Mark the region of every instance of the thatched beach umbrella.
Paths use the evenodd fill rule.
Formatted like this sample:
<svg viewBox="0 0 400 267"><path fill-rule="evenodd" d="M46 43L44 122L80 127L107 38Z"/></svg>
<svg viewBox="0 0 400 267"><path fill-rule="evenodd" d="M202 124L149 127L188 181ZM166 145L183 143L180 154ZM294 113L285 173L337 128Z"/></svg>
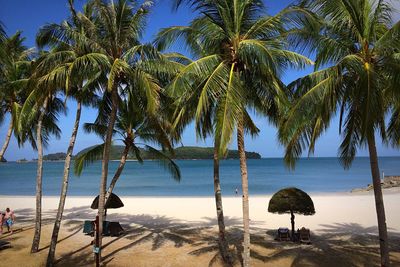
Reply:
<svg viewBox="0 0 400 267"><path fill-rule="evenodd" d="M116 209L124 206L123 202L121 200L118 196L113 193L112 192L106 203L105 204L105 209ZM91 205L91 209L98 209L99 198L99 194L93 201Z"/></svg>
<svg viewBox="0 0 400 267"><path fill-rule="evenodd" d="M279 191L273 195L269 203L268 212L282 214L287 213L291 213L292 238L293 241L294 235L295 224L294 220L295 218L294 213L305 215L311 215L315 214L315 210L313 202L309 195L303 191L294 187L289 188L285 188Z"/></svg>

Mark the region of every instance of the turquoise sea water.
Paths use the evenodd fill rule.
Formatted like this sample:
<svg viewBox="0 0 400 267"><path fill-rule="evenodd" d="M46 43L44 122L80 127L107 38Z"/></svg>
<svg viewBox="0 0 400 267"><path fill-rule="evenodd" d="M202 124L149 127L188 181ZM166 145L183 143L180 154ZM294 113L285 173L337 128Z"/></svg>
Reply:
<svg viewBox="0 0 400 267"><path fill-rule="evenodd" d="M364 187L371 182L369 158L356 158L350 170L344 170L339 163L337 158L312 158L300 160L297 165L295 171L290 171L285 168L282 159L272 159L248 160L249 184L250 194L255 195L270 194L284 187L295 186L309 192L344 192L359 187ZM213 196L213 171L212 160L180 160L176 163L181 167L182 179L180 183L175 182L156 162L147 161L142 165L134 161L128 162L114 192L121 195L142 196ZM12 163L0 164L0 195L35 195L36 163L32 162L26 163ZM101 169L101 162L97 162L85 169L81 177L77 177L71 174L69 189L69 195L85 196L98 194ZM221 179L223 195L234 195L235 188L238 187L240 192L241 180L238 160L226 160L221 162ZM44 195L59 195L64 162L44 162L44 168L43 189ZM380 169L387 175L400 175L400 157L385 157L380 159ZM117 166L119 162L110 162L110 178Z"/></svg>

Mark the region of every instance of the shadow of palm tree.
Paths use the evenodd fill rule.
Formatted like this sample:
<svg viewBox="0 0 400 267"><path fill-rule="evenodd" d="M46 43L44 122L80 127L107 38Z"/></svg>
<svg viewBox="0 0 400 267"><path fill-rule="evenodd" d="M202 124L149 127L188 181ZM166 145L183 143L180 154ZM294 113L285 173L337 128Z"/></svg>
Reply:
<svg viewBox="0 0 400 267"><path fill-rule="evenodd" d="M311 233L312 245L306 245L290 242L279 242L274 240L276 231L255 227L252 221L251 236L251 257L266 264L272 264L276 261L283 259L291 259L291 266L324 266L328 267L345 266L379 266L380 262L379 251L379 243L376 227L366 227L353 223L338 223L321 225L317 233ZM157 250L168 244L172 244L178 248L188 245L192 248L188 253L195 256L206 254L210 254L209 266L221 265L222 261L219 253L217 223L215 218L204 217L200 222L188 222L164 216L155 216L144 214L136 215L117 213L107 215L107 220L119 222L125 230L124 234L118 237L103 237L103 262L105 266L110 265L119 252L150 242L152 250ZM70 234L58 241L60 242L77 235L82 230L83 220L93 220L96 214L96 210L91 210L87 205L65 210L63 225ZM235 264L239 264L242 260L242 249L243 232L240 226L242 221L238 218L226 217L227 228L226 235ZM63 255L57 260L57 266L70 266L72 261L77 266L85 266L93 264L93 252L89 243ZM34 213L34 209L22 209L14 211L18 217L18 222L22 225L21 232L32 228ZM389 232L389 247L391 252L400 252L400 233ZM47 211L43 213L43 224L53 223L56 211ZM392 265L400 265L400 261L392 256ZM8 241L13 241L19 236L6 236ZM47 246L40 250L47 249Z"/></svg>
<svg viewBox="0 0 400 267"><path fill-rule="evenodd" d="M380 266L379 240L376 234L376 227L364 227L358 224L352 223L348 224L342 223L334 223L336 224L322 225L324 229L318 231L318 235L312 235L312 245L303 245L298 243L288 242L280 242L274 241L270 234L264 236L252 235L251 239L252 245L251 256L266 263L289 257L293 258L292 267L311 266L324 266L328 267L345 266L353 267L354 266ZM400 233L389 232L389 247L391 252L400 251ZM258 252L257 247L261 247L265 249L272 249L270 253L262 254ZM392 259L392 264L396 266L400 264L400 260Z"/></svg>

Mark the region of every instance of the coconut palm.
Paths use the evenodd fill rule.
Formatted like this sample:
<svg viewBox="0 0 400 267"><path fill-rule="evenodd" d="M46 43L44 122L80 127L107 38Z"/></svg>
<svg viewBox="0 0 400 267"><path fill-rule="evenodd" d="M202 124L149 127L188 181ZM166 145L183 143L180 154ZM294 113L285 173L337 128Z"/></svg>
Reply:
<svg viewBox="0 0 400 267"><path fill-rule="evenodd" d="M121 175L129 155L134 155L140 164L143 164L143 153L155 159L170 172L172 177L179 182L181 177L179 168L173 160L166 154L149 145L148 143L153 143L170 152L173 153L170 139L165 129L169 124L164 121L159 117L145 115L147 114L139 107L143 107L143 103L131 94L127 100L121 101L115 125L114 136L120 138L119 140L123 142L124 146L119 165L111 181L106 194L105 201L107 201ZM78 155L75 160L75 174L80 175L84 167L96 160L101 160L104 147L104 143L99 145L94 146ZM104 140L107 128L107 125L102 117L102 110L95 123L86 123L84 126L86 132L91 133L96 133Z"/></svg>
<svg viewBox="0 0 400 267"><path fill-rule="evenodd" d="M108 129L105 140L102 161L102 172L100 186L98 215L100 222L98 231L102 231L102 222L104 218L104 207L107 179L109 155L111 145L112 135L120 100L128 89L133 90L135 95L141 95L147 97L145 110L150 114L154 114L159 105L159 97L160 87L154 76L144 68L141 67L143 62L160 57L156 50L151 46L139 42L148 12L152 2L148 0L138 7L134 1L119 0L107 2L98 0L88 1L82 13L76 13L77 17L85 27L85 33L60 25L52 30L52 35L60 40L71 39L78 43L87 43L89 50L87 55L79 59L75 64L76 68L91 66L102 71L107 78L107 84L106 89L111 93L111 108L108 112L109 117L107 121ZM101 249L96 254L96 264L99 264ZM102 235L95 246L101 248Z"/></svg>
<svg viewBox="0 0 400 267"><path fill-rule="evenodd" d="M39 32L37 38L37 43L40 48L48 45L55 47L41 62L39 67L51 69L44 76L40 78L42 84L51 84L55 89L60 88L65 88L64 92L66 96L73 98L77 101L77 105L74 125L72 130L69 144L66 155L59 204L52 235L47 262L47 266L52 266L53 264L58 237L68 189L69 173L72 155L78 131L80 121L82 105L93 105L97 99L93 93L104 78L101 71L88 67L79 69L75 67L76 63L83 57L87 55L89 50L87 43L76 43L72 38L68 43L66 39L61 40L52 35L53 28L61 25L50 24L42 28ZM73 5L72 1L69 1L71 14L70 20L62 23L64 27L76 28L79 32L84 32L85 29L77 17Z"/></svg>
<svg viewBox="0 0 400 267"><path fill-rule="evenodd" d="M83 13L77 13L77 16L86 29L84 33L74 29L62 25L54 28L52 34L58 38L63 39L73 39L78 43L85 42L89 44L90 49L88 54L80 59L76 64L77 68L89 65L102 70L108 77L107 85L107 89L111 94L111 99L112 103L111 108L103 155L102 170L100 185L99 209L98 210L100 223L99 230L101 232L104 213L104 205L107 179L109 155L111 144L112 133L116 117L120 97L119 93L123 92L128 83L132 83L134 89L137 94L146 95L148 99L146 108L151 114L156 111L158 104L158 99L159 87L151 75L138 68L135 68L135 64L152 55L148 46L140 44L139 39L142 33L147 13L151 3L147 1L137 8L136 2L123 0L107 2L99 0L94 0L88 2L84 9ZM102 237L101 234L96 246L101 248ZM100 253L96 253L96 265L101 257Z"/></svg>
<svg viewBox="0 0 400 267"><path fill-rule="evenodd" d="M309 147L309 154L314 151L315 141L328 127L332 117L337 113L340 115L339 130L342 137L342 142L339 148L340 161L345 168L349 168L359 148L368 147L378 223L381 260L382 266L389 266L388 243L386 221L381 186L375 135L378 133L383 141L387 141L385 115L392 110L394 116L398 107L398 88L400 84L398 76L399 71L400 23L391 24L392 9L389 3L384 1L364 0L349 0L333 1L318 0L302 3L308 10L320 16L319 21L309 21L301 31L293 33L292 40L298 43L300 47L308 49L316 54L316 71L309 75L294 82L291 86L294 91L294 107L288 112L287 119L282 123L281 139L283 143L287 145L286 158L289 164L293 164L295 159L300 156L304 148ZM388 128L394 138L396 119L392 117L392 127Z"/></svg>
<svg viewBox="0 0 400 267"><path fill-rule="evenodd" d="M1 71L0 90L0 98L1 102L0 111L0 123L3 121L6 114L10 114L9 124L5 140L0 152L0 162L4 161L4 155L7 149L12 134L14 130L20 108L24 101L28 93L27 87L30 73L31 71L31 56L34 50L26 48L23 44L25 38L21 37L21 32L18 32L12 36L4 38L0 46L0 67Z"/></svg>
<svg viewBox="0 0 400 267"><path fill-rule="evenodd" d="M17 131L23 143L27 136L30 138L31 129L35 129L34 137L36 138L35 143L31 142L34 148L36 148L38 152L36 184L36 202L35 225L34 236L32 244L31 253L37 252L39 248L41 230L42 190L43 158L43 147L47 146L50 136L55 136L56 138L60 138L61 131L57 125L58 117L61 112L65 112L65 106L62 100L58 98L52 87L39 86L38 80L36 75L40 76L36 65L39 62L35 62L34 72L31 77L30 86L32 90L20 110L18 123L17 124Z"/></svg>
<svg viewBox="0 0 400 267"><path fill-rule="evenodd" d="M214 125L216 141L221 156L225 153L236 128L242 181L244 239L243 265L249 266L250 258L249 209L247 168L244 143L245 125L255 126L246 110L250 108L254 108L268 115L275 121L279 107L285 103L285 96L280 78L283 69L289 66L302 67L311 61L306 58L286 49L287 45L280 34L286 30L284 24L295 20L297 9L291 8L286 9L275 16L268 16L263 13L264 4L258 0L246 1L215 1L189 0L187 1L176 1L176 7L185 2L192 6L195 11L201 14L186 27L173 27L160 31L157 41L161 49L176 39L183 39L193 54L197 59L182 70L171 84L171 90L173 95L181 95L180 99L182 103L197 95L198 99L195 112L196 122L201 125L205 114L214 113L214 119L210 122ZM178 118L186 111L182 109L177 116Z"/></svg>

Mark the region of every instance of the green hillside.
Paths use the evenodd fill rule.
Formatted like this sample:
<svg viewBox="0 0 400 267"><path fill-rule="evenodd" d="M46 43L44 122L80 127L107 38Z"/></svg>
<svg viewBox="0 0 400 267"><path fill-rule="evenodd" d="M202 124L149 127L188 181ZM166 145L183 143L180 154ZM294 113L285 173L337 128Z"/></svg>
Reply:
<svg viewBox="0 0 400 267"><path fill-rule="evenodd" d="M43 160L48 161L52 161L65 160L66 156L66 153L60 152L56 153L54 153L45 155L43 156Z"/></svg>

